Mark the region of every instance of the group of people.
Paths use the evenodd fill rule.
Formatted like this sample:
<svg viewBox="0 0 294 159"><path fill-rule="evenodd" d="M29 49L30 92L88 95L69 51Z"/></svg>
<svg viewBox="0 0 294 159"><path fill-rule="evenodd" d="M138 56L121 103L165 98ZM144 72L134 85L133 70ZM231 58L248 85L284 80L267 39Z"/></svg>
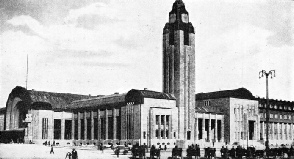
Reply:
<svg viewBox="0 0 294 159"><path fill-rule="evenodd" d="M68 152L66 155L65 159L78 159L78 155L76 150L75 150L73 147L72 152Z"/></svg>
<svg viewBox="0 0 294 159"><path fill-rule="evenodd" d="M197 145L191 144L193 145L189 145L187 149L187 157L190 157L195 156L197 159L200 158L200 146L196 144Z"/></svg>

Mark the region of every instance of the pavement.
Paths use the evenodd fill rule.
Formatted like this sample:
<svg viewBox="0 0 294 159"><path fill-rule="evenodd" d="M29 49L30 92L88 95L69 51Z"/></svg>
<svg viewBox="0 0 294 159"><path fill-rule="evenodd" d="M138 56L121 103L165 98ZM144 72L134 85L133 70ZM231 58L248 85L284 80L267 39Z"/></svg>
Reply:
<svg viewBox="0 0 294 159"><path fill-rule="evenodd" d="M96 149L98 148L94 146L75 146L59 147L57 146L53 147L54 153L55 154L50 154L51 147L42 145L30 144L0 144L0 158L15 159L35 158L54 159L65 159L66 153L72 151L72 148L75 148L78 153L78 158L81 159L113 159L118 157L114 155L114 151L110 149L106 149L102 152ZM168 151L161 151L161 159L168 159L171 155L171 149L166 150ZM130 159L131 157L131 152L126 155L122 155L122 152L119 156L120 159ZM150 154L146 152L146 157L148 157L149 159ZM184 149L183 154L183 156L186 156L186 152Z"/></svg>

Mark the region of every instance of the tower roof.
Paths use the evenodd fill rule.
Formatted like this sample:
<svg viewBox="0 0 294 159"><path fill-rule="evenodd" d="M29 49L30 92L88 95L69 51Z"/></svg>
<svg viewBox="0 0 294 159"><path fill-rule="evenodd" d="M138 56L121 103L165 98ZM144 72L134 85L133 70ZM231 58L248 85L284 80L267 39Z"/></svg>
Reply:
<svg viewBox="0 0 294 159"><path fill-rule="evenodd" d="M185 9L185 5L182 0L177 0L173 3L172 12L171 10L169 14L172 15L170 14L175 14L177 15L177 19L181 17L179 16L183 13L188 14L187 10Z"/></svg>

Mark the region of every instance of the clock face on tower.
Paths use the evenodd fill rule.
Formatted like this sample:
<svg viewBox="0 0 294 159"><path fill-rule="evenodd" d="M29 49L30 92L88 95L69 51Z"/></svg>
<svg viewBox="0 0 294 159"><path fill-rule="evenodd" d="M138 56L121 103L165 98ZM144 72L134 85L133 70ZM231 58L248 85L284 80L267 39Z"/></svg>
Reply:
<svg viewBox="0 0 294 159"><path fill-rule="evenodd" d="M184 23L188 23L189 19L187 14L182 14L181 16L182 20Z"/></svg>
<svg viewBox="0 0 294 159"><path fill-rule="evenodd" d="M176 14L171 14L169 18L169 21L170 23L174 23L176 19Z"/></svg>

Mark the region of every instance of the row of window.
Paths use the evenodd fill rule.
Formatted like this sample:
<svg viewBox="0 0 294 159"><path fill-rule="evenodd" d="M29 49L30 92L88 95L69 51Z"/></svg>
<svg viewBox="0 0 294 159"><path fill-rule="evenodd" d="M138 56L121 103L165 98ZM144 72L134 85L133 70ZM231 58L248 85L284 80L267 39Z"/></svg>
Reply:
<svg viewBox="0 0 294 159"><path fill-rule="evenodd" d="M270 118L281 119L287 120L291 120L292 118L293 117L289 114L270 114ZM260 117L262 118L266 118L266 113L260 113Z"/></svg>
<svg viewBox="0 0 294 159"><path fill-rule="evenodd" d="M294 110L294 107L288 106L284 106L270 105L270 108L273 109L287 110ZM266 107L266 104L259 104L259 107Z"/></svg>

